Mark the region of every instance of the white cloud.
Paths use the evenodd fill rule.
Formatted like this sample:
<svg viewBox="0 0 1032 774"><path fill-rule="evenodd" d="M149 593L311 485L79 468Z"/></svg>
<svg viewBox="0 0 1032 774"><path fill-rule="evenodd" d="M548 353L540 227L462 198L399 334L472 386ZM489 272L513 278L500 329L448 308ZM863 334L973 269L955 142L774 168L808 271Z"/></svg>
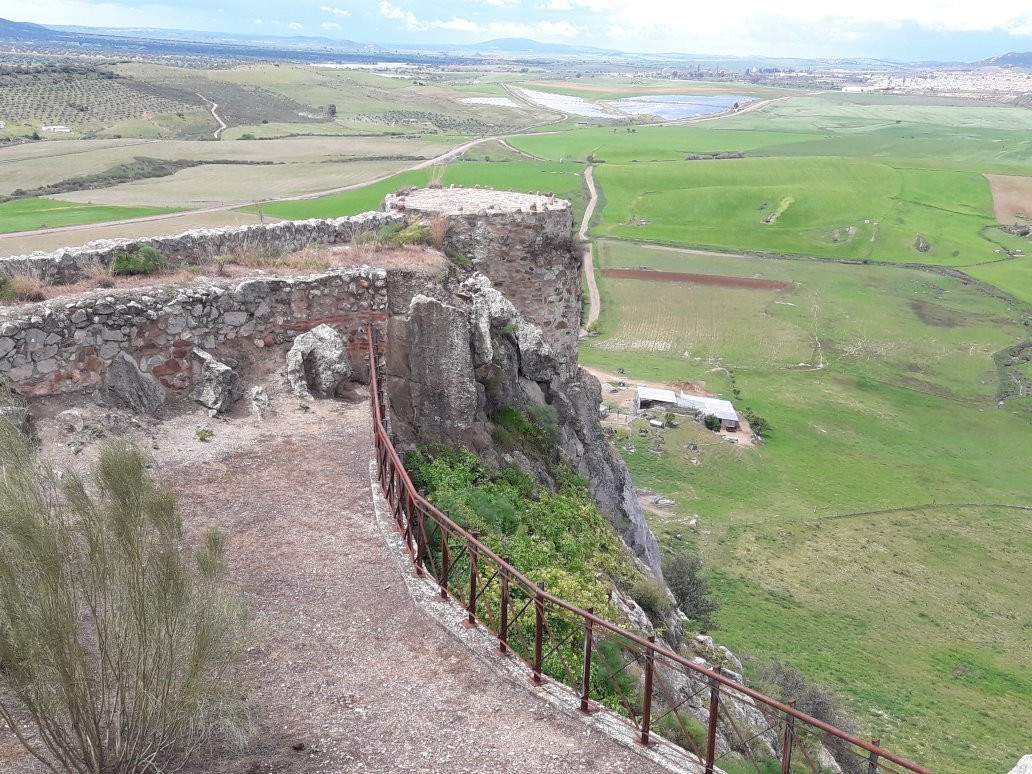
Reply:
<svg viewBox="0 0 1032 774"><path fill-rule="evenodd" d="M320 25L322 29L330 31L335 30L339 30L342 28L339 24L332 22L325 22Z"/></svg>
<svg viewBox="0 0 1032 774"><path fill-rule="evenodd" d="M347 9L324 5L319 7L319 10L333 15L339 17L347 17L351 15L351 11Z"/></svg>
<svg viewBox="0 0 1032 774"><path fill-rule="evenodd" d="M584 30L569 22L552 22L542 21L535 23L496 21L484 24L459 17L453 17L447 20L426 20L418 18L414 13L393 5L387 0L381 0L379 7L380 13L386 18L403 22L408 31L447 30L466 33L489 34L495 37L560 37L567 38L585 34Z"/></svg>
<svg viewBox="0 0 1032 774"><path fill-rule="evenodd" d="M288 29L297 31L303 29L303 25L297 22L292 22L287 25Z"/></svg>
<svg viewBox="0 0 1032 774"><path fill-rule="evenodd" d="M569 0L548 0L550 1L536 7L541 10L558 11L567 11L572 10L573 7Z"/></svg>
<svg viewBox="0 0 1032 774"><path fill-rule="evenodd" d="M255 17L257 18L252 19L252 24L259 26L263 24L264 23L262 19L259 17Z"/></svg>

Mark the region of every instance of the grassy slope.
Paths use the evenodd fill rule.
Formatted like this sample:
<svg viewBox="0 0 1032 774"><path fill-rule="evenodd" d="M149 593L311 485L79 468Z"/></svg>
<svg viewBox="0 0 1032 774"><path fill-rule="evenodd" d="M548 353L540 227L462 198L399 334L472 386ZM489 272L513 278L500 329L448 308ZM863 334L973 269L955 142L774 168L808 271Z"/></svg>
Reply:
<svg viewBox="0 0 1032 774"><path fill-rule="evenodd" d="M151 207L130 207L98 206L87 204L77 204L50 199L24 199L0 204L0 233L7 233L30 230L100 222L146 216L176 211L177 210Z"/></svg>
<svg viewBox="0 0 1032 774"><path fill-rule="evenodd" d="M601 337L582 348L582 362L654 380L697 378L716 391L729 392L722 366L734 366L742 401L769 420L773 429L763 447L749 452L719 441L692 422L666 434L665 453L658 455L638 442L635 454L623 452L637 484L650 486L678 501L678 514L653 522L663 544L683 542L690 513L703 517L699 546L715 571L714 583L724 602L720 638L732 647L789 660L816 679L837 685L871 732L884 733L887 742L943 771L1005 770L1023 751L1020 729L1032 723L1031 654L1022 646L1032 625L1021 586L1021 563L1030 546L1029 513L995 508L957 509L945 503L1032 503L1025 463L1032 453L1027 414L996 407L992 352L1027 335L1018 311L949 279L913 270L692 256L603 241L599 259L603 267L649 265L653 268L792 280L799 284L786 291L728 291L605 279ZM828 515L933 503L937 506L919 511L838 519ZM828 367L821 371L791 367L813 359L813 330L819 333ZM643 341L671 341L667 352L632 351L632 335ZM659 315L642 310L642 292L659 299ZM687 451L688 442L701 445L701 454Z"/></svg>

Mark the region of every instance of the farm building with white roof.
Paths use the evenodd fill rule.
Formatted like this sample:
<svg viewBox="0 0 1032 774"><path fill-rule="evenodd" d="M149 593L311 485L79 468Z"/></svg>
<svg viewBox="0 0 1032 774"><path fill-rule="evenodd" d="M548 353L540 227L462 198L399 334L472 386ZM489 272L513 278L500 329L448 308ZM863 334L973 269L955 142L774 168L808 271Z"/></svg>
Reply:
<svg viewBox="0 0 1032 774"><path fill-rule="evenodd" d="M672 390L638 386L635 395L635 409L639 411L654 404L660 404L674 406L701 414L714 416L721 420L722 429L733 432L738 430L740 421L738 416L731 402L717 398L705 396L689 395L681 391L678 395Z"/></svg>

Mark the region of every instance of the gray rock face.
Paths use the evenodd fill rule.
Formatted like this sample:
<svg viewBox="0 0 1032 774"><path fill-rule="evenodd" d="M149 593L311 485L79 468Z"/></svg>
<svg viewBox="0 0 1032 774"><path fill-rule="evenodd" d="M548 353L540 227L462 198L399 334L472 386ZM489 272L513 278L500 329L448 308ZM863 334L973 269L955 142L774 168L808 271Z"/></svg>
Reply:
<svg viewBox="0 0 1032 774"><path fill-rule="evenodd" d="M120 352L114 359L108 368L106 377L108 389L125 403L129 408L138 413L152 414L164 403L166 395L162 387L152 375L143 373L131 357L124 352Z"/></svg>
<svg viewBox="0 0 1032 774"><path fill-rule="evenodd" d="M1008 774L1032 774L1032 754L1029 754L1022 757L1015 766Z"/></svg>
<svg viewBox="0 0 1032 774"><path fill-rule="evenodd" d="M320 397L332 397L343 381L351 379L354 374L343 339L339 333L328 325L323 324L297 337L287 356L287 377L294 394L302 398L312 398L313 394Z"/></svg>
<svg viewBox="0 0 1032 774"><path fill-rule="evenodd" d="M388 324L387 374L390 403L396 419L416 437L421 436L459 441L463 433L471 429L477 416L480 403L474 372L471 344L472 330L465 311L422 295L412 298L407 317L392 317Z"/></svg>
<svg viewBox="0 0 1032 774"><path fill-rule="evenodd" d="M219 361L206 351L194 348L191 353L195 374L194 382L195 386L190 397L210 409L220 413L226 411L242 394L239 375L228 365Z"/></svg>

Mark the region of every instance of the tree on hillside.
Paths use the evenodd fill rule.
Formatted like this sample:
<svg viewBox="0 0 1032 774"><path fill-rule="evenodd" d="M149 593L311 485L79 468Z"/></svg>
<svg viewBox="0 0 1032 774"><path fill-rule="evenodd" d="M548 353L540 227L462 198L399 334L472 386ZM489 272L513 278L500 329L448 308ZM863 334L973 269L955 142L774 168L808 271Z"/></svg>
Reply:
<svg viewBox="0 0 1032 774"><path fill-rule="evenodd" d="M246 615L241 600L227 588L223 536L211 530L196 551L188 551L172 494L152 480L142 453L122 439L105 446L89 480L72 473L59 477L41 463L28 440L0 414L0 716L25 748L50 770L86 774L141 774L179 769L200 745L215 742L243 742L252 725L238 685L232 680L233 667L242 651Z"/></svg>
<svg viewBox="0 0 1032 774"><path fill-rule="evenodd" d="M704 631L717 628L712 616L720 607L720 603L711 597L707 582L702 574L702 562L700 558L688 553L682 552L674 554L669 554L664 557L662 569L664 577L681 611Z"/></svg>
<svg viewBox="0 0 1032 774"><path fill-rule="evenodd" d="M331 102L326 109L327 114L331 119L337 115L337 106Z"/></svg>

